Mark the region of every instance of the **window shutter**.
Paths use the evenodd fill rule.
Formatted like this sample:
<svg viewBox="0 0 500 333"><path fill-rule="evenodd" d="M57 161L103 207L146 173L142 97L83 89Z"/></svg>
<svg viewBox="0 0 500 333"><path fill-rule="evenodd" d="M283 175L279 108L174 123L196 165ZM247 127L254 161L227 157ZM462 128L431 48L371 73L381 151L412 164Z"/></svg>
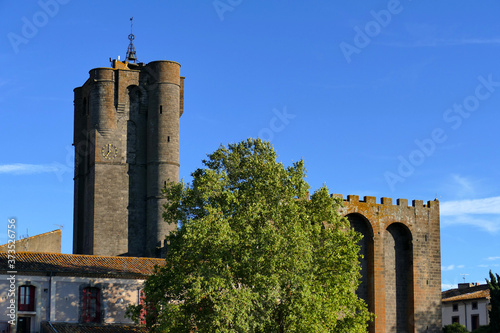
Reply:
<svg viewBox="0 0 500 333"><path fill-rule="evenodd" d="M82 321L84 322L88 322L88 295L87 297L88 292L88 288L84 288L83 290L82 309Z"/></svg>
<svg viewBox="0 0 500 333"><path fill-rule="evenodd" d="M100 289L93 287L88 287L83 289L82 310L82 322L94 322L98 323L101 321L100 306Z"/></svg>
<svg viewBox="0 0 500 333"><path fill-rule="evenodd" d="M29 307L28 305L29 311L35 311L35 288L34 286L30 286L26 289L29 291Z"/></svg>
<svg viewBox="0 0 500 333"><path fill-rule="evenodd" d="M100 317L101 314L100 309L100 289L97 289L96 287L96 294L95 298L96 305L95 322L100 322L101 318Z"/></svg>

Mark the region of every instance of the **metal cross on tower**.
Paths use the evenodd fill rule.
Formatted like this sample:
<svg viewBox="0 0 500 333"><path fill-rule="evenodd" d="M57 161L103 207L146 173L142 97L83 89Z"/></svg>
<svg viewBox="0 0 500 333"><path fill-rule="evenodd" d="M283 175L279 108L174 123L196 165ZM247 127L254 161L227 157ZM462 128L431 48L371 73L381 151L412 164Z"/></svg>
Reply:
<svg viewBox="0 0 500 333"><path fill-rule="evenodd" d="M128 38L130 41L127 51L126 56L126 60L130 62L136 63L137 61L137 59L135 47L133 43L133 41L135 38L135 37L132 30L133 26L133 17L130 18L131 24L131 34L129 34Z"/></svg>

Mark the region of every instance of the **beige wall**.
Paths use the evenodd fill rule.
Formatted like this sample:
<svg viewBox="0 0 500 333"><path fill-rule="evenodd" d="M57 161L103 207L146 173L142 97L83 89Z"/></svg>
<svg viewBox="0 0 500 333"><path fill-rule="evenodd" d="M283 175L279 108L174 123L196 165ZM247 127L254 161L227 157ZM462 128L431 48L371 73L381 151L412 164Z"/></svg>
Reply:
<svg viewBox="0 0 500 333"><path fill-rule="evenodd" d="M17 311L18 299L17 291L19 286L27 284L32 284L35 288L35 312L16 312L16 320L18 316L28 316L32 318L32 329L39 331L40 323L42 319L47 317L48 305L48 299L49 277L32 276L23 276L17 275L15 280L15 305ZM10 311L9 307L12 297L9 297L10 282L9 281L11 275L0 275L0 321L10 321L11 317L9 315ZM15 329L11 332L14 333Z"/></svg>
<svg viewBox="0 0 500 333"><path fill-rule="evenodd" d="M480 326L489 325L489 317L487 308L488 302L486 299L478 299L478 300L471 300L455 302L447 302L442 304L442 322L443 326L450 325L452 322L452 317L457 316L461 317L459 323L467 327L468 330L471 331L471 315L479 314L479 322ZM474 310L472 308L472 301L478 301L478 308ZM458 304L458 311L454 312L453 309L453 304Z"/></svg>
<svg viewBox="0 0 500 333"><path fill-rule="evenodd" d="M42 252L57 253L61 253L61 242L62 234L61 230L55 230L53 231L34 236L15 241L15 252ZM9 244L0 245L0 252L8 252L9 248L8 247Z"/></svg>
<svg viewBox="0 0 500 333"><path fill-rule="evenodd" d="M29 281L36 289L35 299L36 311L32 313L16 313L16 318L20 315L27 315L32 317L33 329L39 331L41 321L45 321L75 323L79 321L81 316L82 296L82 289L89 286L94 286L101 289L101 308L103 312L102 323L131 323L131 319L125 318L126 307L131 304L137 304L139 291L143 284L144 280L128 279L98 278L67 277L29 276L17 274L16 279L16 294L15 298L16 310L18 301L17 288ZM9 275L0 275L0 321L9 321L9 303L11 298L8 297L9 289Z"/></svg>
<svg viewBox="0 0 500 333"><path fill-rule="evenodd" d="M101 310L104 314L103 323L131 323L131 319L125 318L126 307L131 304L137 304L138 296L138 289L142 288L143 280L112 279L106 278L86 278L64 277L54 277L53 280L52 300L57 312L51 314L51 320L58 322L78 322L81 315L81 293L83 288L90 286L94 286L100 288L101 292Z"/></svg>

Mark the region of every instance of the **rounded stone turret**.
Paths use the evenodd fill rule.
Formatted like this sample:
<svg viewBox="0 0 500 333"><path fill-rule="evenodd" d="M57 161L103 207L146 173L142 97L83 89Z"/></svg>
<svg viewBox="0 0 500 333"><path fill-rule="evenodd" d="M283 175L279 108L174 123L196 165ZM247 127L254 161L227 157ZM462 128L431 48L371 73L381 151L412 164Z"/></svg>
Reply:
<svg viewBox="0 0 500 333"><path fill-rule="evenodd" d="M160 248L164 246L164 240L169 231L175 229L175 226L164 222L162 216L162 205L167 202L162 196L162 189L168 182L177 182L179 173L179 124L181 91L180 64L172 61L154 61L147 65L149 88L147 130L148 134L147 141L147 204L148 208L147 233L148 249ZM150 255L159 255L152 252Z"/></svg>
<svg viewBox="0 0 500 333"><path fill-rule="evenodd" d="M89 72L91 85L92 87L90 93L91 126L95 127L102 135L106 135L110 131L116 128L116 112L114 96L115 96L115 74L113 68L95 68Z"/></svg>

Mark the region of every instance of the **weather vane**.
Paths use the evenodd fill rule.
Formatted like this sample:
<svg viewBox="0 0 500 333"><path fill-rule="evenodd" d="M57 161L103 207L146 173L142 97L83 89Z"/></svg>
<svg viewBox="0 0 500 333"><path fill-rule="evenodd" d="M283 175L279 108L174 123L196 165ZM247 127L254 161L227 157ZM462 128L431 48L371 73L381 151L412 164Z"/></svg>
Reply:
<svg viewBox="0 0 500 333"><path fill-rule="evenodd" d="M131 32L128 37L128 38L130 42L127 51L126 56L126 60L130 62L136 63L137 62L137 58L134 44L133 43L133 39L134 41L135 37L133 33L133 17L130 18L131 26Z"/></svg>

